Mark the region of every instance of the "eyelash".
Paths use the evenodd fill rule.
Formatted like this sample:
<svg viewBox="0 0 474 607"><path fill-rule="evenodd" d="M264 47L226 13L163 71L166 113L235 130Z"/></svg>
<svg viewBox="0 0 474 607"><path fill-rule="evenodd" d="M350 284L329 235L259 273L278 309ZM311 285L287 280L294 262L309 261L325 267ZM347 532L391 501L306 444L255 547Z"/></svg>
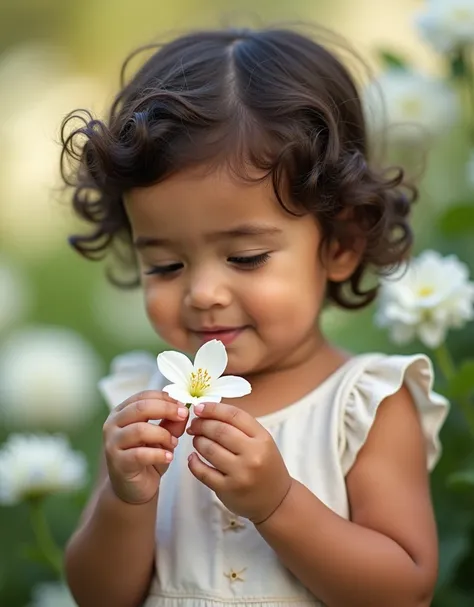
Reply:
<svg viewBox="0 0 474 607"><path fill-rule="evenodd" d="M247 269L255 269L265 264L269 259L271 255L267 252L251 256L239 256L229 257L228 260L235 264L239 264L243 266Z"/></svg>
<svg viewBox="0 0 474 607"><path fill-rule="evenodd" d="M271 256L266 252L252 256L237 256L229 257L228 260L232 263L243 266L246 269L255 269L265 264ZM163 276L170 275L180 270L184 266L180 262L166 266L155 266L145 272L146 275L161 275Z"/></svg>

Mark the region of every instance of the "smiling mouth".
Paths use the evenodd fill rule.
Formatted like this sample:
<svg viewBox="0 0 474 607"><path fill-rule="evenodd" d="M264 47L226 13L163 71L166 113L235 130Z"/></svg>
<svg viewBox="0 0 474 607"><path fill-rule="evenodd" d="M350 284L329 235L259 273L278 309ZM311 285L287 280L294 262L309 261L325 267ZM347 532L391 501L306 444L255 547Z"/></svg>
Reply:
<svg viewBox="0 0 474 607"><path fill-rule="evenodd" d="M221 341L224 345L228 345L237 339L246 327L236 327L232 328L217 328L202 330L194 331L200 338L204 343L215 339Z"/></svg>

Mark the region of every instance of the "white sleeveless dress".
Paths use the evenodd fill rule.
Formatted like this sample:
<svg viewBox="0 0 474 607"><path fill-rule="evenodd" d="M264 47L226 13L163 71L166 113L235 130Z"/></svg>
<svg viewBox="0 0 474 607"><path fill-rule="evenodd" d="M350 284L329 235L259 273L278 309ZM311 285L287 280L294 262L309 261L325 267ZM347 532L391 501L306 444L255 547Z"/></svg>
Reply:
<svg viewBox="0 0 474 607"><path fill-rule="evenodd" d="M280 562L276 554L266 543L248 520L237 517L228 511L212 492L193 477L187 466L187 458L192 449L192 437L184 433L176 450L174 460L161 483L156 526L157 546L155 573L144 607L258 607L323 606ZM349 518L349 506L345 478L368 435L380 403L399 390L403 383L409 388L419 413L426 441L428 469L433 468L440 454L438 434L447 414L448 401L432 391L433 375L431 363L425 356L389 356L381 354L355 356L310 393L284 409L256 419L271 433L279 448L291 475L302 483L330 508L344 518ZM156 359L143 353L131 353L118 358L113 362L111 375L101 380L99 387L109 406L113 407L133 394L145 389L162 389L166 380L156 372Z"/></svg>

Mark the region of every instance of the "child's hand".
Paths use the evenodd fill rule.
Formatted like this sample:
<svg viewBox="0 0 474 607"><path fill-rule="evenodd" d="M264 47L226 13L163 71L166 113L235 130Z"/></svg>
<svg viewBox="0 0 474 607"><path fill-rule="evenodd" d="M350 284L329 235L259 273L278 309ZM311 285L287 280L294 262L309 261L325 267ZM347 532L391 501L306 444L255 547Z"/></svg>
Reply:
<svg viewBox="0 0 474 607"><path fill-rule="evenodd" d="M194 435L193 444L198 453L210 463L213 467L203 462L197 454L192 454L189 459L189 469L196 478L213 490L225 506L234 513L249 519L257 524L268 518L278 507L285 497L291 484L291 479L277 446L269 433L249 414L231 405L219 403L207 403L201 411L195 406L196 414L200 417L194 419L186 432Z"/></svg>
<svg viewBox="0 0 474 607"><path fill-rule="evenodd" d="M134 504L144 503L152 499L157 493L161 477L167 469L173 457L173 453L179 438L184 432L189 412L166 394L155 391L145 391L132 396L114 409L110 414L103 427L103 436L109 477L115 494L123 501ZM160 425L147 423L148 421L162 419Z"/></svg>

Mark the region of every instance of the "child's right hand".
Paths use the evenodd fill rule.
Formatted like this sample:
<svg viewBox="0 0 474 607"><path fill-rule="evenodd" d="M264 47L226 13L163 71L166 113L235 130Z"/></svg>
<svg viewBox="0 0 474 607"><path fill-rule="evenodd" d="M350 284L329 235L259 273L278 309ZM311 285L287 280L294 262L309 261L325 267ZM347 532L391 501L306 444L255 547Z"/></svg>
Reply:
<svg viewBox="0 0 474 607"><path fill-rule="evenodd" d="M184 433L189 413L188 409L179 404L163 392L145 391L132 396L112 410L103 426L103 438L109 477L114 492L122 501L133 504L142 504L152 499L157 493L161 477L167 469L172 459L174 450L178 442L178 438ZM159 425L148 423L148 420L162 420Z"/></svg>

